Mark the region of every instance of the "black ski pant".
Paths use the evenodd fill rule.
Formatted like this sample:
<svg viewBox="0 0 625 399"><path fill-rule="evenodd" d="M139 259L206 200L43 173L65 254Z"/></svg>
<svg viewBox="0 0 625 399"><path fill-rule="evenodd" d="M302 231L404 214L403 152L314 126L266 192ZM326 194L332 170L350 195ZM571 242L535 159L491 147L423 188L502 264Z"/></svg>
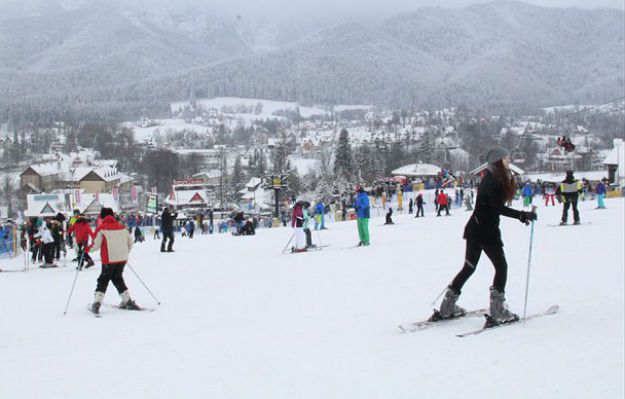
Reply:
<svg viewBox="0 0 625 399"><path fill-rule="evenodd" d="M422 205L418 205L417 208L416 216L414 217L419 217L420 214L423 218L424 216L424 209Z"/></svg>
<svg viewBox="0 0 625 399"><path fill-rule="evenodd" d="M79 242L81 243L77 243L78 249L78 257L79 261L78 268L82 269L85 261L91 264L93 261L88 252L84 252L84 249L87 244L86 242Z"/></svg>
<svg viewBox="0 0 625 399"><path fill-rule="evenodd" d="M492 286L496 288L499 292L504 292L507 279L507 263L503 249L503 245L500 243L493 244L475 240L467 240L466 244L465 261L461 271L455 277L450 286L456 293L460 293L464 285L474 272L479 261L482 251L484 251L493 264L495 269L495 274Z"/></svg>
<svg viewBox="0 0 625 399"><path fill-rule="evenodd" d="M174 238L173 231L163 231L163 237L161 245L161 251L165 251L166 249L166 245L168 239L169 243L167 247L167 251L172 251L173 249Z"/></svg>
<svg viewBox="0 0 625 399"><path fill-rule="evenodd" d="M60 259L63 246L63 241L60 237L58 240L55 240L54 245L54 250L55 254L54 256L56 260L59 260Z"/></svg>
<svg viewBox="0 0 625 399"><path fill-rule="evenodd" d="M305 227L304 232L306 236L306 247L311 247L312 245L312 234L310 229Z"/></svg>
<svg viewBox="0 0 625 399"><path fill-rule="evenodd" d="M115 287L120 294L128 290L123 278L123 272L126 262L118 264L102 264L102 270L100 275L97 280L97 284L96 291L104 293L106 292L109 282L112 282Z"/></svg>
<svg viewBox="0 0 625 399"><path fill-rule="evenodd" d="M448 216L450 215L449 210L449 206L448 204L446 205L439 205L438 210L437 216L441 216L441 211L444 209L446 213L446 216Z"/></svg>
<svg viewBox="0 0 625 399"><path fill-rule="evenodd" d="M48 264L53 264L54 262L54 258L55 244L53 241L52 243L48 243L42 244L43 248L42 249L45 263Z"/></svg>
<svg viewBox="0 0 625 399"><path fill-rule="evenodd" d="M579 216L579 212L577 206L577 200L573 201L569 201L565 200L563 207L562 219L562 222L566 223L568 218L568 211L572 204L574 222L579 222L580 218Z"/></svg>

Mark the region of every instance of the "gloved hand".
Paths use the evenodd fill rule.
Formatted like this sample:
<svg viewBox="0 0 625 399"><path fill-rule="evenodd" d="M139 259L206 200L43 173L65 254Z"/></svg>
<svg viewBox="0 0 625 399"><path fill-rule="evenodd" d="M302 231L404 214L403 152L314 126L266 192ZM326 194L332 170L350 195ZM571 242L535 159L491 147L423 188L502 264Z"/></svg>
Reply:
<svg viewBox="0 0 625 399"><path fill-rule="evenodd" d="M88 254L90 252L91 246L88 245L84 247L84 252Z"/></svg>
<svg viewBox="0 0 625 399"><path fill-rule="evenodd" d="M519 220L527 225L529 225L531 221L536 221L537 219L537 215L535 212L529 211L531 212L521 211L519 218Z"/></svg>

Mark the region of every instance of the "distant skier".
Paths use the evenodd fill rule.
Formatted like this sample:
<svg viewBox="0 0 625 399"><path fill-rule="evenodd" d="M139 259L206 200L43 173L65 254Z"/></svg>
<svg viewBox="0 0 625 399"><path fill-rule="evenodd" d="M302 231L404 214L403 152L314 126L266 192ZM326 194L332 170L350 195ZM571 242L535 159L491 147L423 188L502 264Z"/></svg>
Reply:
<svg viewBox="0 0 625 399"><path fill-rule="evenodd" d="M295 243L294 252L306 252L306 245L305 234L303 228L304 219L302 202L298 201L293 208L293 212L291 222L291 226L294 230L295 239Z"/></svg>
<svg viewBox="0 0 625 399"><path fill-rule="evenodd" d="M596 188L597 202L597 209L606 209L606 207L604 201L605 196L607 191L606 188L605 184L601 181L597 184Z"/></svg>
<svg viewBox="0 0 625 399"><path fill-rule="evenodd" d="M128 259L129 253L133 245L133 240L123 224L119 223L116 219L113 210L109 208L102 208L100 215L102 222L96 229L94 242L91 248L87 247L87 251L96 251L100 249L102 268L101 273L97 280L97 285L94 297L94 301L91 307L92 312L99 313L109 282L112 282L122 299L119 307L123 309L136 310L141 310L130 296L123 278L123 271Z"/></svg>
<svg viewBox="0 0 625 399"><path fill-rule="evenodd" d="M522 195L523 199L524 207L529 207L532 203L534 192L531 184L528 180L528 182L526 182L522 190Z"/></svg>
<svg viewBox="0 0 625 399"><path fill-rule="evenodd" d="M310 203L304 200L302 204L302 209L304 221L302 226L306 237L306 248L313 248L316 246L312 242L312 233L309 227L310 218Z"/></svg>
<svg viewBox="0 0 625 399"><path fill-rule="evenodd" d="M386 212L385 221L385 225L390 225L394 224L394 223L392 219L393 210L390 206L387 213Z"/></svg>
<svg viewBox="0 0 625 399"><path fill-rule="evenodd" d="M518 320L518 316L508 310L505 301L505 289L507 277L507 264L503 248L503 244L499 227L500 215L517 219L526 224L537 219L537 213L514 210L504 205L515 195L515 183L510 173L508 153L504 148L493 148L487 155L488 166L479 186L475 209L464 229L464 237L466 241L466 250L464 264L461 270L455 277L449 286L439 309L431 317L432 321L461 316L466 313L464 309L456 305L463 286L474 272L482 252L485 252L495 267L495 275L490 291L490 315L495 322L502 323Z"/></svg>
<svg viewBox="0 0 625 399"><path fill-rule="evenodd" d="M369 222L370 214L370 208L369 199L367 194L362 186L358 189L358 193L355 206L357 214L357 222L359 237L360 240L358 246L366 246L370 245L370 239L368 226Z"/></svg>
<svg viewBox="0 0 625 399"><path fill-rule="evenodd" d="M87 218L79 215L75 220L74 224L68 229L68 233L74 233L76 243L78 250L78 263L77 269L82 270L85 261L87 262L86 269L94 265L94 263L90 256L85 250L89 243L89 239L94 239L95 235L90 226Z"/></svg>
<svg viewBox="0 0 625 399"><path fill-rule="evenodd" d="M173 252L174 237L174 233L173 222L177 218L178 214L177 213L171 214L169 208L165 208L161 216L161 231L163 235L160 251L163 252ZM166 245L168 239L169 241L166 251Z"/></svg>
<svg viewBox="0 0 625 399"><path fill-rule="evenodd" d="M449 209L449 198L446 193L442 190L441 190L438 196L438 209L437 216L440 217L442 212L440 211L445 210L446 214L446 216L450 216Z"/></svg>
<svg viewBox="0 0 625 399"><path fill-rule="evenodd" d="M572 205L573 210L574 224L576 225L580 224L580 218L577 206L578 199L582 189L582 183L574 178L574 173L571 169L566 172L566 177L559 186L556 193L563 197L563 211L560 225L567 225L568 211Z"/></svg>
<svg viewBox="0 0 625 399"><path fill-rule="evenodd" d="M410 198L409 203L409 210L408 214L412 214L413 213L413 209L414 203L412 198Z"/></svg>
<svg viewBox="0 0 625 399"><path fill-rule="evenodd" d="M417 196L416 200L417 210L415 218L418 218L420 214L423 218L424 216L424 210L423 205L426 203L423 201L423 197L421 193L420 192Z"/></svg>
<svg viewBox="0 0 625 399"><path fill-rule="evenodd" d="M51 230L52 226L50 222L42 224L42 225L35 237L40 239L42 243L42 251L44 259L44 264L39 267L45 268L58 267L54 262L54 252L55 242Z"/></svg>
<svg viewBox="0 0 625 399"><path fill-rule="evenodd" d="M545 188L545 206L548 206L549 201L551 200L552 206L555 206L555 202L554 197L555 197L556 189L554 185L552 184L548 184Z"/></svg>

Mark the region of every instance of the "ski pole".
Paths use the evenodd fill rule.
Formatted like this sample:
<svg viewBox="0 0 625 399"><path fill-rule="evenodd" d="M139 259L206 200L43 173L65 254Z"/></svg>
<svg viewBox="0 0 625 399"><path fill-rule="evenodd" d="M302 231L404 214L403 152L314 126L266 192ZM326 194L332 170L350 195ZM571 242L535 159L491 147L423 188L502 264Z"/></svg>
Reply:
<svg viewBox="0 0 625 399"><path fill-rule="evenodd" d="M147 286L142 280L136 272L128 262L127 265L130 269L135 275L141 283L143 285L159 306L161 305L160 301L158 300Z"/></svg>
<svg viewBox="0 0 625 399"><path fill-rule="evenodd" d="M293 234L290 238L285 247L282 251L283 252L285 252L287 249L292 240L295 235L295 233L293 233Z"/></svg>
<svg viewBox="0 0 625 399"><path fill-rule="evenodd" d="M434 300L431 304L431 306L435 306L441 296L445 293L448 288L448 286L446 286Z"/></svg>
<svg viewBox="0 0 625 399"><path fill-rule="evenodd" d="M320 245L323 246L323 241L322 243L321 235L318 229L317 232Z"/></svg>
<svg viewBox="0 0 625 399"><path fill-rule="evenodd" d="M77 279L78 274L80 270L80 266L82 263L85 251L84 249L83 249L78 265L76 269L75 277L73 282L65 309L63 314L66 315L73 293Z"/></svg>
<svg viewBox="0 0 625 399"><path fill-rule="evenodd" d="M534 229L535 222L533 219L531 223L530 235L529 248L528 261L526 281L525 298L524 302L524 306L523 319L527 318L526 317L527 306L529 286L530 272L532 252L533 245ZM536 212L536 206L532 206L532 212Z"/></svg>

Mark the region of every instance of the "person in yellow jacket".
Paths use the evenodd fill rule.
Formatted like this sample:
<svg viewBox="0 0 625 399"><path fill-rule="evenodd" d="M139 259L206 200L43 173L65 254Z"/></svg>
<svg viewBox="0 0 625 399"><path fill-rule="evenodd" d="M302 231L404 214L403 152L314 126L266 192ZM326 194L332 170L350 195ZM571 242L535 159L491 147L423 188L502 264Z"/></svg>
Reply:
<svg viewBox="0 0 625 399"><path fill-rule="evenodd" d="M560 225L566 225L568 218L568 210L572 205L573 211L574 224L576 225L580 224L580 218L577 204L579 196L582 191L583 187L581 182L574 178L574 173L571 169L566 172L566 178L559 184L556 194L562 198L563 204L563 211Z"/></svg>

